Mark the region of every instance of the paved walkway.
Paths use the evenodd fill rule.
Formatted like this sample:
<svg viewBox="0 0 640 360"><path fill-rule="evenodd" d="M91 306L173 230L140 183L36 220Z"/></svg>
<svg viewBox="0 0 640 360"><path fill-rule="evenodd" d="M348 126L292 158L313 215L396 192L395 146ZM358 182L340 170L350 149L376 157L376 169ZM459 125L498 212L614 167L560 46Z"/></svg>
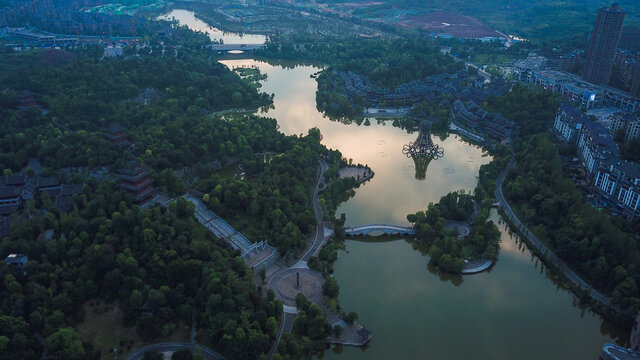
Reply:
<svg viewBox="0 0 640 360"><path fill-rule="evenodd" d="M312 203L316 219L316 231L313 243L300 259L300 261L308 261L308 259L319 251L325 240L325 231L322 211L319 205L319 198L320 184L325 182L323 173L328 169L328 165L324 159L320 159L319 162L320 166L320 170L312 198Z"/></svg>
<svg viewBox="0 0 640 360"><path fill-rule="evenodd" d="M241 251L241 255L249 267L253 269L259 269L273 262L278 255L276 248L269 245L266 241L262 241L255 243L250 242L244 235L237 231L223 219L207 208L200 198L188 193L183 197L195 205L194 215L200 223L201 223L219 239L227 241L234 249Z"/></svg>
<svg viewBox="0 0 640 360"><path fill-rule="evenodd" d="M607 343L603 347L601 358L605 360L640 360L640 351L631 351L627 349L614 344Z"/></svg>
<svg viewBox="0 0 640 360"><path fill-rule="evenodd" d="M465 266L461 272L463 275L467 275L474 274L481 272L487 269L493 264L492 260L479 259L477 260L472 260L465 263Z"/></svg>
<svg viewBox="0 0 640 360"><path fill-rule="evenodd" d="M557 257L554 252L538 239L518 218L504 197L502 190L502 185L507 173L516 163L513 156L507 167L499 175L496 181L496 186L495 195L497 200L501 204L506 215L514 224L522 234L526 237L530 244L538 250L547 260L555 265L575 286L584 291L593 299L608 307L611 307L610 299L593 288L584 280L573 271L569 267L566 263Z"/></svg>
<svg viewBox="0 0 640 360"><path fill-rule="evenodd" d="M320 184L325 182L323 174L328 169L328 165L323 159L319 159L320 168L312 199L312 204L316 218L316 231L311 241L301 256L292 267L275 269L269 268L270 272L266 279L265 287L274 290L277 298L283 301L284 307L283 323L279 330L279 333L267 358L270 359L276 351L283 332L287 333L291 332L298 311L295 305L295 297L299 292L304 294L311 302L323 308L328 322L332 323L340 320L339 315L325 305L322 295L322 286L325 280L321 274L308 268L307 262L312 256L316 256L324 244L333 233L331 229L325 228L322 211L319 205ZM355 324L348 327L337 342L347 345L362 345L370 339L370 333L360 325ZM300 277L300 285L297 286L297 273Z"/></svg>

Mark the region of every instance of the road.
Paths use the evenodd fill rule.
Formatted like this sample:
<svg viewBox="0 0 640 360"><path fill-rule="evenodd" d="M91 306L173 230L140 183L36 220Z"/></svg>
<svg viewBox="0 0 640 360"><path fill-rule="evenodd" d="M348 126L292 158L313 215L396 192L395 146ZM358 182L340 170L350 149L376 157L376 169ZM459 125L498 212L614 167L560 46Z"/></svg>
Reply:
<svg viewBox="0 0 640 360"><path fill-rule="evenodd" d="M495 194L496 198L503 208L507 216L515 225L522 234L528 239L529 243L537 249L547 260L551 262L577 287L589 294L590 297L608 307L611 307L610 299L593 288L584 280L572 270L569 267L566 263L557 257L557 255L543 243L532 233L528 229L518 218L513 211L503 195L502 186L504 180L507 174L508 170L515 166L515 159L512 157L506 168L501 172L496 180L496 187Z"/></svg>
<svg viewBox="0 0 640 360"><path fill-rule="evenodd" d="M126 357L125 360L142 360L145 352L149 351L164 352L173 352L184 349L189 349L193 351L199 351L203 356L205 360L224 360L224 357L216 352L206 347L200 345L187 343L174 342L172 343L161 343L149 345L138 349Z"/></svg>
<svg viewBox="0 0 640 360"><path fill-rule="evenodd" d="M309 258L317 253L322 246L324 239L324 224L322 211L319 204L319 199L320 183L324 183L324 172L328 169L328 165L325 160L321 158L319 161L320 167L319 172L313 194L312 202L317 222L316 231L312 245L308 249L293 266L276 274L271 276L275 276L284 272L300 267L306 267L306 262ZM279 343L284 332L290 332L297 315L292 313L284 312L282 322L277 337L266 359L270 359L276 351Z"/></svg>
<svg viewBox="0 0 640 360"><path fill-rule="evenodd" d="M291 332L294 323L297 315L292 313L287 313L283 313L283 318L281 322L278 334L270 351L267 355L267 359L271 359L277 350L278 345L281 340L282 336L285 331L288 333Z"/></svg>
<svg viewBox="0 0 640 360"><path fill-rule="evenodd" d="M324 224L322 211L319 205L319 197L320 183L324 183L324 178L323 173L328 169L328 165L324 159L319 159L320 167L320 171L313 194L312 203L314 210L317 222L316 232L313 244L301 258L299 261L306 261L312 256L318 252L324 240Z"/></svg>

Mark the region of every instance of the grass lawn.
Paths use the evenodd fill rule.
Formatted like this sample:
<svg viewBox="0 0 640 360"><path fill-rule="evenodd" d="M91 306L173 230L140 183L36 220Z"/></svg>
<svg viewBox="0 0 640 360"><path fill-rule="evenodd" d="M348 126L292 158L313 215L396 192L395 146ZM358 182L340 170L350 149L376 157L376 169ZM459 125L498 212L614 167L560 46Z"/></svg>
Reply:
<svg viewBox="0 0 640 360"><path fill-rule="evenodd" d="M75 327L82 337L83 341L91 343L96 350L100 351L102 355L102 359L113 359L113 349L118 348L118 358L122 359L128 354L134 350L144 345L160 342L168 342L172 341L187 342L190 340L190 331L189 327L181 323L171 335L145 342L138 334L134 327L125 327L122 320L124 315L122 311L116 303L105 304L102 300L91 300L82 305L82 310L85 316L85 321Z"/></svg>

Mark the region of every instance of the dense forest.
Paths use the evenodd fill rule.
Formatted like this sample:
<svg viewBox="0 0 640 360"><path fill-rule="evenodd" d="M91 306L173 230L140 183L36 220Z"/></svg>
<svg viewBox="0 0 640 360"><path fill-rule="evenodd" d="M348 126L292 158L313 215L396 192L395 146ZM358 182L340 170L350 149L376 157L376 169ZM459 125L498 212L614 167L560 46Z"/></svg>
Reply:
<svg viewBox="0 0 640 360"><path fill-rule="evenodd" d="M486 106L492 111L498 111L521 126L523 137L514 143L514 153L518 164L508 173L503 188L504 194L516 210L519 217L532 231L592 284L597 288L611 295L613 303L620 306L626 316L635 315L640 309L640 294L638 287L640 280L640 251L638 247L638 223L634 225L622 219L597 210L586 201L586 195L567 175L557 146L552 143L546 130L552 122L557 106L551 94L520 86L502 98L490 98Z"/></svg>
<svg viewBox="0 0 640 360"><path fill-rule="evenodd" d="M328 151L320 143L320 131L312 128L307 136L299 138L295 136L288 137L282 136L278 146L273 147L281 153L260 155L243 160L240 165L244 172L244 179L224 178L213 176L198 183L195 187L205 193L204 199L208 207L227 220L233 225L243 229L243 233L251 239L257 241L267 238L272 245L279 247L282 254L291 255L296 251L305 248L307 235L315 228L315 217L310 206L313 189L318 175L318 158L320 154L327 157ZM337 152L333 158L340 160L341 155Z"/></svg>
<svg viewBox="0 0 640 360"><path fill-rule="evenodd" d="M46 174L59 175L62 168L92 168L104 166L112 175L133 157L150 169L156 186L175 196L185 192L189 184L208 193L202 200L255 240L266 238L286 255L304 247L305 235L312 231L316 220L310 207L312 188L318 173L318 157L322 154L331 164L343 162L340 153L321 147L319 130L313 128L306 137L286 136L278 132L275 120L247 114L238 108L254 109L271 103L271 97L259 92L255 79L243 79L220 63L204 46L208 39L181 31L182 41L171 46L152 42L147 46L125 48L123 57L103 57L102 47L10 53L5 48L0 56L1 71L0 114L4 121L0 134L0 170L4 175L23 171L29 157L39 158ZM84 184L83 194L74 196L71 212L61 213L45 192L23 205L30 216L13 216L11 234L0 241L0 254L21 253L30 257L23 271L0 263L0 352L8 359L37 359L46 345L49 359L98 359L116 346L124 354L145 343L168 339L186 340L195 319L198 342L212 347L230 359L256 359L264 356L273 345L283 305L268 291L265 296L255 285L254 275L236 251L212 235L193 218L193 206L179 198L167 207L138 208L108 177L101 182L74 173L73 180ZM324 314L309 306L309 325L297 325L296 336L288 337L282 354L286 357L324 343L318 336L325 334ZM126 148L114 147L106 138L108 127L116 122L124 128L133 145ZM244 174L238 178L216 175L215 170L227 163L240 168ZM38 106L27 110L19 110L23 89L32 93ZM53 237L40 236L53 229ZM314 340L307 343L307 331Z"/></svg>
<svg viewBox="0 0 640 360"><path fill-rule="evenodd" d="M177 169L200 162L204 164L253 151L264 151L276 136L275 122L265 122L252 125L218 121L210 115L203 120L204 115L217 110L232 108L254 108L271 103L269 95L258 92L255 84L244 80L211 57L209 51L188 47L178 49L145 48L125 58L102 58L102 48L81 49L73 51L46 50L0 55L0 63L4 70L0 75L0 81L9 86L0 92L0 115L6 120L0 132L2 156L8 160L0 165L17 172L26 164L26 157L38 157L48 168L110 166L114 168L121 167L129 155L111 148L105 136L108 126L118 122L128 131L131 140L136 146L133 155L145 154L147 163L158 171L168 168ZM46 115L35 109L26 112L17 110L19 93L25 89L31 92L40 106L49 110ZM138 100L145 89L154 89L155 96L142 100Z"/></svg>
<svg viewBox="0 0 640 360"><path fill-rule="evenodd" d="M4 284L1 288L0 345L7 359L40 359L41 346L35 340L38 333L47 341L49 358L60 359L99 358L99 352L108 349L94 349L82 343L80 335L74 327L85 320L86 313L78 310L88 301L98 298L111 302L122 310L124 324L135 326L142 340L171 335L180 324L191 325L193 319L197 319L200 340L213 345L230 359L253 359L268 351L274 338L282 308L278 301L261 297L254 285L253 274L234 250L215 238L193 218L193 205L180 198L168 208L159 207L143 210L127 201L113 183L90 180L85 186L84 193L74 199L74 211L60 215L54 206L46 206L47 216L17 222L13 227L11 236L2 240L0 253L18 252L28 255L30 260L23 274L9 269L3 261L0 268ZM39 240L39 233L52 228L56 233L50 241Z"/></svg>

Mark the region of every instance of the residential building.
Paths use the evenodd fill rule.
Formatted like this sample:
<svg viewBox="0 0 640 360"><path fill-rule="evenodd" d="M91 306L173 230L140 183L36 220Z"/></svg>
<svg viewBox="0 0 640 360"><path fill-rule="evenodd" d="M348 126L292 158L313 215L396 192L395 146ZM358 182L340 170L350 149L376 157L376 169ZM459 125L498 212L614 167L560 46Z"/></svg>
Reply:
<svg viewBox="0 0 640 360"><path fill-rule="evenodd" d="M640 138L640 117L632 114L626 113L620 113L613 117L611 125L611 132L614 136L619 130L623 131L624 135L623 141L626 142L631 141L629 140Z"/></svg>
<svg viewBox="0 0 640 360"><path fill-rule="evenodd" d="M567 103L562 103L558 109L554 123L554 128L559 136L564 140L572 145L576 144L584 122L589 121L579 110Z"/></svg>
<svg viewBox="0 0 640 360"><path fill-rule="evenodd" d="M627 127L625 133L625 137L624 141L627 142L631 140L632 139L639 139L640 137L640 118L636 117L635 118L635 119L627 124Z"/></svg>
<svg viewBox="0 0 640 360"><path fill-rule="evenodd" d="M457 126L467 130L471 130L474 134L486 137L490 137L499 141L506 141L514 134L518 133L518 126L498 113L491 113L481 108L472 100L465 102L457 100L451 105L451 122Z"/></svg>
<svg viewBox="0 0 640 360"><path fill-rule="evenodd" d="M640 169L636 164L621 160L618 148L609 132L602 126L594 122L584 122L578 140L578 154L592 184L597 191L601 200L611 208L612 212L619 213L632 220L640 217Z"/></svg>
<svg viewBox="0 0 640 360"><path fill-rule="evenodd" d="M637 67L640 62L640 58L636 55L625 49L618 49L617 53L615 58L614 67L619 73L622 82L627 88L631 87L633 80L634 73Z"/></svg>
<svg viewBox="0 0 640 360"><path fill-rule="evenodd" d="M615 123L614 125L615 120L619 114L623 113L620 109L613 107L600 107L596 108L587 110L586 114L590 117L594 118L597 123L603 126L608 129L611 134L614 135L617 129L614 129Z"/></svg>
<svg viewBox="0 0 640 360"><path fill-rule="evenodd" d="M586 109L592 109L604 105L610 105L627 112L636 112L640 111L640 99L624 91L604 85L596 85L585 81L576 75L562 71L552 70L541 70L532 72L531 82L555 94L558 94L575 103L581 108Z"/></svg>
<svg viewBox="0 0 640 360"><path fill-rule="evenodd" d="M547 58L543 56L539 56L535 54L531 54L525 59L520 59L515 61L513 68L512 73L515 79L521 81L532 82L532 77L534 72L546 69L548 62Z"/></svg>
<svg viewBox="0 0 640 360"><path fill-rule="evenodd" d="M602 102L603 92L600 88L593 84L586 82L579 77L573 74L555 70L543 70L539 71L534 71L532 75L532 82L537 85L555 94L563 95L568 99L576 103L581 107L588 109L592 108Z"/></svg>
<svg viewBox="0 0 640 360"><path fill-rule="evenodd" d="M596 84L608 84L622 30L625 13L618 5L614 3L609 7L604 7L599 9L595 25L591 36L586 58L586 62L584 74L584 79L589 82Z"/></svg>
<svg viewBox="0 0 640 360"><path fill-rule="evenodd" d="M639 62L634 70L634 72L632 80L630 89L630 93L631 95L636 97L640 97L640 60Z"/></svg>

